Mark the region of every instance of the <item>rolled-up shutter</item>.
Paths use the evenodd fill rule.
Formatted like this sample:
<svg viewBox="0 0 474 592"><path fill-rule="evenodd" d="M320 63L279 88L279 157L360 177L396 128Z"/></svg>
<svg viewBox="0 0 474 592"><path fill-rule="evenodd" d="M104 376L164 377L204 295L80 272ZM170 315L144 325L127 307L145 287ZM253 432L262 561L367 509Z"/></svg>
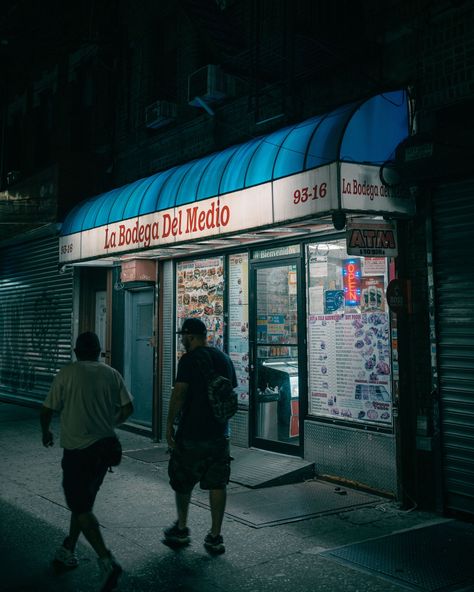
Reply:
<svg viewBox="0 0 474 592"><path fill-rule="evenodd" d="M60 273L58 263L58 236L49 234L32 240L19 242L0 248L0 397L5 400L43 400L58 368L71 359L72 318L73 302L73 273L69 270Z"/></svg>
<svg viewBox="0 0 474 592"><path fill-rule="evenodd" d="M434 194L433 211L434 265L436 296L439 387L441 407L441 419L445 504L447 509L474 514L474 296L474 269L473 252L474 230L474 181L465 183L440 186Z"/></svg>

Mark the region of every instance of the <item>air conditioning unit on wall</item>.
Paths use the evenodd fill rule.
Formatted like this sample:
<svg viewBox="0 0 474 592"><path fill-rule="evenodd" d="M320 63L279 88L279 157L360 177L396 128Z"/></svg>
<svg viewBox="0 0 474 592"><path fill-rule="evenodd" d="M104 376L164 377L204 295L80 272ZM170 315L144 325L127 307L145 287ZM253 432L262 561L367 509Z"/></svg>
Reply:
<svg viewBox="0 0 474 592"><path fill-rule="evenodd" d="M156 129L168 124L175 120L177 116L177 104L166 101L159 100L146 107L145 112L145 125L147 128Z"/></svg>
<svg viewBox="0 0 474 592"><path fill-rule="evenodd" d="M189 75L188 80L188 101L189 105L200 107L203 103L196 99L197 97L205 102L214 103L220 101L228 96L227 83L227 77L222 71L219 65L208 64Z"/></svg>

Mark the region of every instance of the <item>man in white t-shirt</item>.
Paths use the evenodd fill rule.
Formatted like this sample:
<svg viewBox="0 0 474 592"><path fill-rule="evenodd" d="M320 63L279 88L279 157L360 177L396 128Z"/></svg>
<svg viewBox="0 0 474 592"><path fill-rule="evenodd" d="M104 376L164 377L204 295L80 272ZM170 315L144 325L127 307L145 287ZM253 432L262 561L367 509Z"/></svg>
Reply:
<svg viewBox="0 0 474 592"><path fill-rule="evenodd" d="M110 464L110 456L117 441L114 428L128 418L133 412L132 398L126 387L122 377L118 371L98 361L101 349L98 336L90 331L77 336L75 351L77 361L62 368L55 377L40 412L40 419L42 431L42 442L45 447L53 446L53 435L50 426L54 410L60 413L60 445L64 449L62 461L63 477L63 487L67 504L71 512L69 534L56 552L55 561L66 567L76 567L78 563L75 547L81 531L97 554L103 579L100 590L104 592L115 587L123 569L105 545L93 507L96 496Z"/></svg>

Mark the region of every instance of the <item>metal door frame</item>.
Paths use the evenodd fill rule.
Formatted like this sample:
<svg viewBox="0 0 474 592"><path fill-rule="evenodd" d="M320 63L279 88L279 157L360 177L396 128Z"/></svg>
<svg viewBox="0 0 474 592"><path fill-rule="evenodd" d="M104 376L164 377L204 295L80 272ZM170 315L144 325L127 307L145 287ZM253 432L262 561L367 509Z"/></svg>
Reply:
<svg viewBox="0 0 474 592"><path fill-rule="evenodd" d="M249 292L249 368L250 372L249 381L249 441L250 447L296 456L303 457L304 447L304 422L307 406L307 347L305 318L304 277L303 255L291 255L267 259L249 259L249 276L250 281ZM297 317L298 347L299 427L299 444L291 444L263 439L256 436L257 411L255 397L256 386L255 382L256 354L257 347L256 334L256 289L257 284L256 275L258 269L280 267L286 265L295 265L297 274L297 304L298 310Z"/></svg>

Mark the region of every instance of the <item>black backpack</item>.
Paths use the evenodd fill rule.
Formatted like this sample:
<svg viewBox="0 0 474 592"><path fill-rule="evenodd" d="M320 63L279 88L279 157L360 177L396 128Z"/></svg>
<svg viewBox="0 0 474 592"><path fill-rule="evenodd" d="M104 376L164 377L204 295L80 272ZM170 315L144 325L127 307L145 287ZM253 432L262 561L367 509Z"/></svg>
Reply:
<svg viewBox="0 0 474 592"><path fill-rule="evenodd" d="M231 380L223 376L216 373L211 355L204 348L200 348L194 353L199 366L199 370L207 382L207 393L213 415L216 420L220 423L224 423L232 417L236 412L238 408L238 399L237 394L234 390Z"/></svg>

